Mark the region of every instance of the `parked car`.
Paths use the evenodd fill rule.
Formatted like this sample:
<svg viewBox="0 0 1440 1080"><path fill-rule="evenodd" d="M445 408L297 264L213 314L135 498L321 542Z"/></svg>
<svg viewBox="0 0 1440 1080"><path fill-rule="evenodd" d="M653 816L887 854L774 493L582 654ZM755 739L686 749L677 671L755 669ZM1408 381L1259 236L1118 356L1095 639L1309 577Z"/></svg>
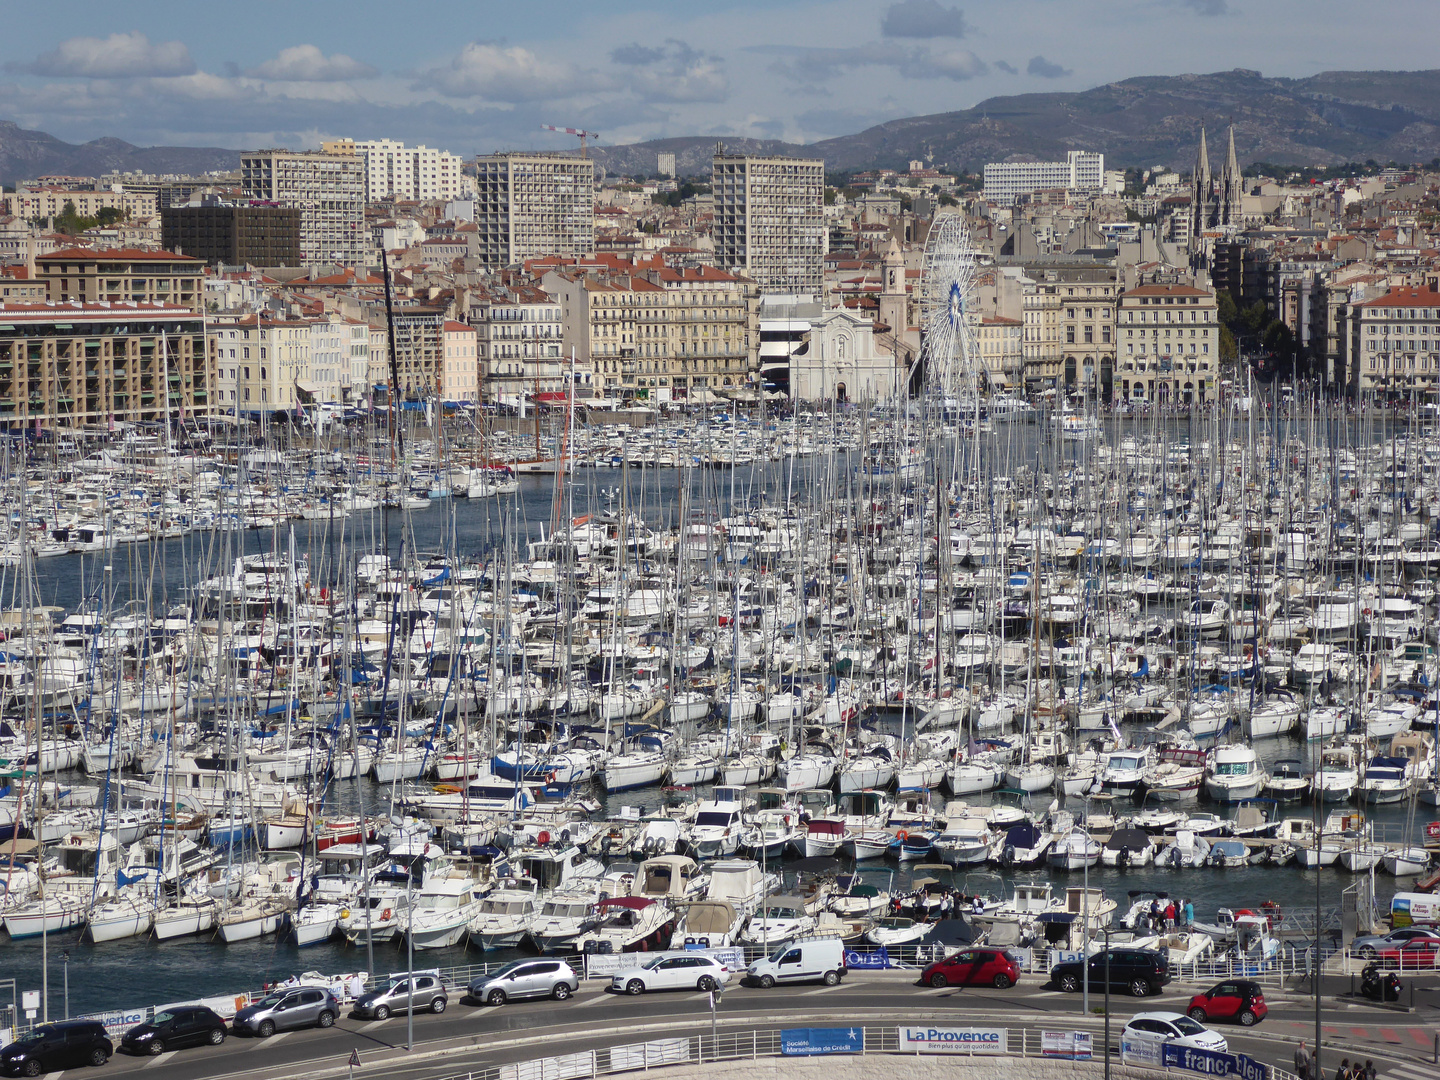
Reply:
<svg viewBox="0 0 1440 1080"><path fill-rule="evenodd" d="M990 948L967 948L928 966L921 972L920 983L934 987L984 985L1004 989L1017 983L1020 975L1019 965L1002 950Z"/></svg>
<svg viewBox="0 0 1440 1080"><path fill-rule="evenodd" d="M1440 938L1414 937L1395 946L1377 950L1376 959L1382 967L1411 971L1434 968L1440 955Z"/></svg>
<svg viewBox="0 0 1440 1080"><path fill-rule="evenodd" d="M1434 939L1440 942L1440 934L1432 927L1413 926L1397 929L1383 935L1367 935L1357 937L1352 944L1352 952L1365 959L1373 959L1383 950L1396 948L1413 939L1422 938Z"/></svg>
<svg viewBox="0 0 1440 1080"><path fill-rule="evenodd" d="M1108 971L1110 987L1127 989L1134 996L1141 997L1157 993L1171 980L1168 959L1164 954L1152 950L1129 948L1114 948L1109 951ZM1085 961L1076 960L1056 964L1050 971L1050 982L1064 992L1080 992L1085 979ZM1091 987L1104 991L1107 970L1106 952L1102 950L1088 958L1088 980Z"/></svg>
<svg viewBox="0 0 1440 1080"><path fill-rule="evenodd" d="M1122 1040L1149 1044L1158 1048L1163 1045L1175 1045L1223 1053L1227 1052L1228 1042L1222 1035L1207 1028L1184 1014L1173 1012L1151 1012L1136 1014L1127 1024L1122 1033Z"/></svg>
<svg viewBox="0 0 1440 1080"><path fill-rule="evenodd" d="M1253 1026L1269 1014L1261 986L1253 981L1232 980L1220 983L1208 991L1192 997L1186 1012L1193 1020L1202 1023L1218 1020L1234 1020L1245 1026Z"/></svg>
<svg viewBox="0 0 1440 1080"><path fill-rule="evenodd" d="M361 996L353 1003L352 1014L359 1018L384 1020L394 1012L420 1011L427 1010L438 1014L444 1012L448 1004L448 991L437 974L418 974L413 977L413 990L410 977L393 977L388 986Z"/></svg>
<svg viewBox="0 0 1440 1080"><path fill-rule="evenodd" d="M727 983L732 975L727 967L712 957L695 953L685 955L657 957L640 966L621 970L613 974L610 989L636 995L652 990L691 989L710 991Z"/></svg>
<svg viewBox="0 0 1440 1080"><path fill-rule="evenodd" d="M843 941L838 938L813 938L783 944L769 956L760 958L750 965L746 976L762 988L768 989L779 983L791 983L819 981L831 986L837 985L847 972Z"/></svg>
<svg viewBox="0 0 1440 1080"><path fill-rule="evenodd" d="M295 987L275 991L259 1001L240 1009L232 1022L232 1030L268 1037L277 1031L316 1026L327 1028L333 1025L340 1012L338 1001L329 990L317 987Z"/></svg>
<svg viewBox="0 0 1440 1080"><path fill-rule="evenodd" d="M545 958L515 961L487 975L474 979L467 988L471 999L493 1005L501 1005L511 1000L549 996L562 1001L570 997L579 987L578 975L567 962Z"/></svg>
<svg viewBox="0 0 1440 1080"><path fill-rule="evenodd" d="M7 1075L39 1076L43 1073L87 1065L102 1066L108 1061L114 1050L103 1025L96 1021L75 1020L42 1024L0 1049L0 1069Z"/></svg>
<svg viewBox="0 0 1440 1080"><path fill-rule="evenodd" d="M224 1019L208 1007L200 1006L182 1006L158 1012L150 1021L127 1030L121 1039L120 1048L129 1053L158 1055L168 1050L204 1044L218 1045L224 1042L227 1028Z"/></svg>

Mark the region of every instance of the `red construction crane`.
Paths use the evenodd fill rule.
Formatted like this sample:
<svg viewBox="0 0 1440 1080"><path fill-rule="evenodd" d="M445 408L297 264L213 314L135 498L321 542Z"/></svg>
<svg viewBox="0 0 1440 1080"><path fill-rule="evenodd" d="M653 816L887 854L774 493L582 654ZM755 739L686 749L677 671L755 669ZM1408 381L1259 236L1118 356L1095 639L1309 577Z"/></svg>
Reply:
<svg viewBox="0 0 1440 1080"><path fill-rule="evenodd" d="M542 123L541 129L554 132L574 135L580 137L581 158L587 158L586 139L599 139L598 133L567 127L558 127Z"/></svg>

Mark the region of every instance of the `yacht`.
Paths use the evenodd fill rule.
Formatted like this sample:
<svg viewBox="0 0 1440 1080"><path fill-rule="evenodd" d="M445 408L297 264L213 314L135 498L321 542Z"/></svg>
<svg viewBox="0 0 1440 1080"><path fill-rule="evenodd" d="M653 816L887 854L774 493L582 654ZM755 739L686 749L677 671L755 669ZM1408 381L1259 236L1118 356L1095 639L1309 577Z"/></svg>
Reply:
<svg viewBox="0 0 1440 1080"><path fill-rule="evenodd" d="M1215 748L1204 782L1206 792L1213 801L1224 803L1235 803L1257 797L1264 788L1265 775L1259 764L1255 751L1247 745L1228 745Z"/></svg>

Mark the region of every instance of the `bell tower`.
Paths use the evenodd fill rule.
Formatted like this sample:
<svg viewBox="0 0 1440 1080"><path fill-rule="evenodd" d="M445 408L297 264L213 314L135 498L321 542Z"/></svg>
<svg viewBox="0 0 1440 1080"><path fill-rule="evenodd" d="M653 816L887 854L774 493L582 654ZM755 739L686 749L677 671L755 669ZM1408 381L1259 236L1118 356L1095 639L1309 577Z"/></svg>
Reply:
<svg viewBox="0 0 1440 1080"><path fill-rule="evenodd" d="M879 301L878 319L889 326L891 334L897 339L903 340L909 324L905 261L897 240L892 235L883 253L881 262L882 285Z"/></svg>

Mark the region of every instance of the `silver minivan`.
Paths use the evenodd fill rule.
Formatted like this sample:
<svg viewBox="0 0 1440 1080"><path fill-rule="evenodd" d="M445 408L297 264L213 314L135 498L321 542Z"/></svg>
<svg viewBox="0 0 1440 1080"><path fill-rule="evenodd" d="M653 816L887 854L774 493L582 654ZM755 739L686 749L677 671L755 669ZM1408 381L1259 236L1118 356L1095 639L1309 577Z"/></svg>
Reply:
<svg viewBox="0 0 1440 1080"><path fill-rule="evenodd" d="M493 1005L501 1005L510 1000L549 996L557 1000L565 1000L578 990L579 980L574 970L564 961L542 958L512 962L489 974L473 980L468 987L469 994L474 1000Z"/></svg>
<svg viewBox="0 0 1440 1080"><path fill-rule="evenodd" d="M444 1011L448 1003L447 990L437 975L415 975L413 991L410 978L403 977L393 978L387 987L365 994L354 1002L352 1013L357 1018L387 1019L390 1013L428 1010L438 1014Z"/></svg>
<svg viewBox="0 0 1440 1080"><path fill-rule="evenodd" d="M277 1031L316 1026L327 1028L333 1025L339 1013L339 1005L333 994L327 989L312 987L298 987L274 991L262 999L238 1011L232 1024L232 1030L268 1037Z"/></svg>

